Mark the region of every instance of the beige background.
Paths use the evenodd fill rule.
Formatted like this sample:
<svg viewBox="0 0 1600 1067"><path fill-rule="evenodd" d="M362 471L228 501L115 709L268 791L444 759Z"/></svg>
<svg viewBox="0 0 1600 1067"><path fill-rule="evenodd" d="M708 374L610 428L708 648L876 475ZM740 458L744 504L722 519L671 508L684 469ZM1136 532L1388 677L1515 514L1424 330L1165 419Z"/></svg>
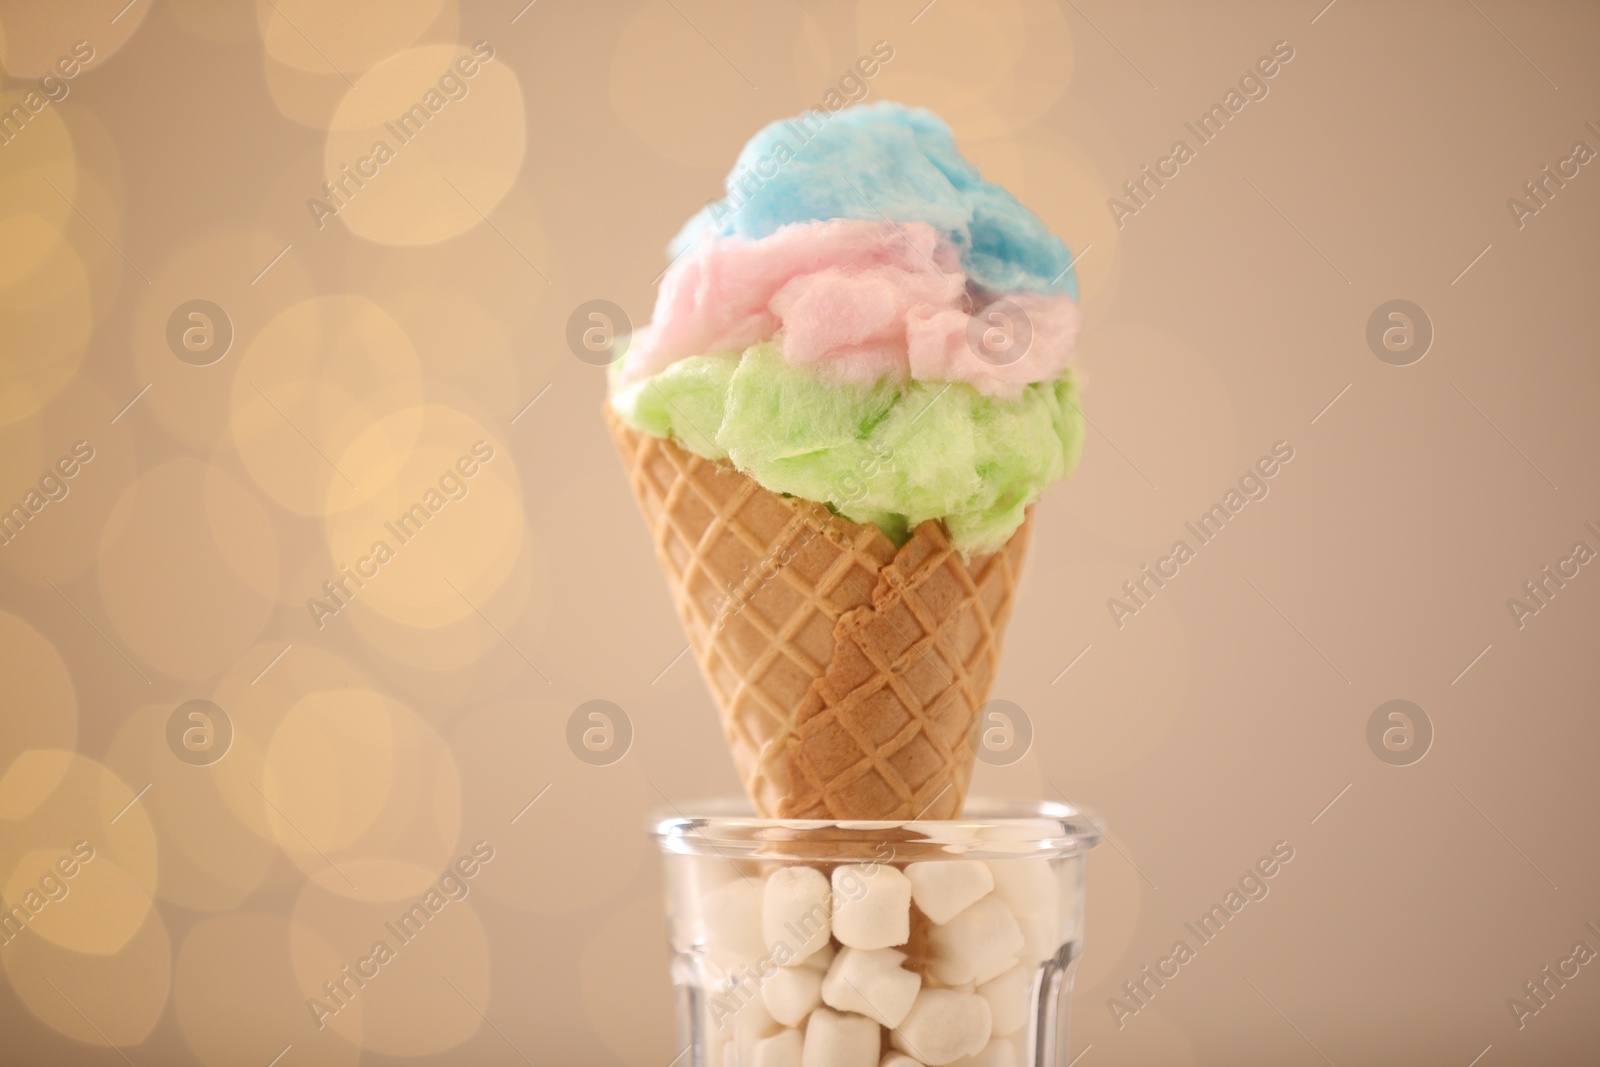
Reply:
<svg viewBox="0 0 1600 1067"><path fill-rule="evenodd" d="M1104 814L1113 836L1091 859L1088 943L1074 1008L1080 1064L1582 1064L1600 1059L1600 964L1591 963L1520 1029L1506 1002L1581 941L1600 951L1596 691L1600 569L1588 565L1520 629L1506 602L1580 540L1600 551L1593 324L1600 167L1587 165L1519 228L1506 202L1580 140L1600 152L1599 14L1592 4L1155 3L532 3L143 0L66 4L0 2L6 109L81 40L95 56L0 152L0 504L9 509L79 440L95 455L0 555L0 892L13 904L80 838L97 852L16 941L0 949L3 1060L20 1063L575 1063L661 1067L675 1056L655 857L639 830L647 809L738 788L598 414L604 375L567 349L567 318L582 301L608 299L645 321L668 237L704 201L757 126L816 104L878 39L895 49L869 94L939 109L987 176L1007 184L1082 253L1089 442L1077 477L1047 494L996 694L1027 709L1036 741L1017 765L979 768L980 792L1074 799ZM479 840L494 850L470 890L319 1033L305 1001ZM1120 1030L1106 1004L1278 840L1296 852L1270 889ZM479 439L495 456L348 606L316 627L305 603ZM1119 629L1106 603L1279 440L1295 456L1233 523ZM478 40L494 57L319 230L305 202ZM1281 40L1295 53L1254 101L1119 230L1106 203ZM219 704L234 726L227 755L203 769L179 763L165 741L172 710L197 697ZM567 718L591 698L625 708L635 739L619 762L589 767L566 748ZM1420 305L1437 335L1420 363L1388 366L1367 347L1368 316L1394 298ZM1398 697L1421 706L1435 735L1420 763L1388 766L1366 742L1373 710ZM220 361L192 367L164 339L174 308L200 298L222 307L236 335Z"/></svg>

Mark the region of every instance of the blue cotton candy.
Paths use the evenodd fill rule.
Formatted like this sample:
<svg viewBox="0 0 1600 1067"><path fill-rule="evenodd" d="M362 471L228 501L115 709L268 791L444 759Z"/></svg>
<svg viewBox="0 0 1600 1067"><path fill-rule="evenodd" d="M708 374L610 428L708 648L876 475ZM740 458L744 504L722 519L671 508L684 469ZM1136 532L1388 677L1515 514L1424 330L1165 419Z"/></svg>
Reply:
<svg viewBox="0 0 1600 1067"><path fill-rule="evenodd" d="M976 284L995 292L1063 292L1077 299L1078 287L1069 247L1048 231L1043 222L1003 188L986 180L959 152L949 127L930 111L882 101L834 112L814 111L766 126L746 145L725 183L727 198L712 204L691 218L669 247L676 257L710 234L756 240L787 224L832 219L860 219L926 222L947 235L961 254L965 272Z"/></svg>

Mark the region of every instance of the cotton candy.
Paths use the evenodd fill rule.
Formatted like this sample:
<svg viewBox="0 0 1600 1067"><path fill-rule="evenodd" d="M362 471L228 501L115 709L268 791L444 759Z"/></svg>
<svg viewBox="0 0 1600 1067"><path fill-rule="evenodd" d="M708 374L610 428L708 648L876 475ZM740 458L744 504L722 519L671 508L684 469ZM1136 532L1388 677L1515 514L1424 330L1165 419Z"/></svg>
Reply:
<svg viewBox="0 0 1600 1067"><path fill-rule="evenodd" d="M815 111L765 127L746 145L725 183L727 195L692 218L675 240L650 324L634 333L610 374L611 406L625 423L709 459L727 462L772 492L820 502L853 521L875 524L898 545L923 521L941 521L954 547L967 556L993 551L1010 539L1046 486L1073 471L1086 426L1070 361L1081 323L1072 253L1035 215L961 156L948 125L929 112L886 102L834 111Z"/></svg>
<svg viewBox="0 0 1600 1067"><path fill-rule="evenodd" d="M758 342L781 336L781 351L791 364L812 369L830 384L870 385L880 380L965 381L987 395L1015 399L1027 383L1052 380L1066 371L1082 317L1068 294L1020 292L1003 296L975 290L961 270L957 249L925 222L834 220L787 225L762 239L712 238L673 264L665 274L649 328L636 335L623 360L619 380L625 385L663 370L673 362L699 353L738 352ZM998 353L979 350L986 333L1015 340Z"/></svg>
<svg viewBox="0 0 1600 1067"><path fill-rule="evenodd" d="M715 237L763 238L791 223L831 219L891 220L898 223L924 222L943 234L959 250L967 275L981 286L995 292L1058 291L1076 298L1078 291L1071 251L1005 189L983 179L977 169L961 156L948 125L929 111L881 101L834 112L814 111L764 127L745 147L725 182L727 198L712 204L691 219L671 245L674 255Z"/></svg>
<svg viewBox="0 0 1600 1067"><path fill-rule="evenodd" d="M965 285L957 251L928 225L838 220L788 226L758 241L719 237L675 261L663 277L649 331L630 347L624 360L624 382L657 372L674 360L698 353L740 350L772 336L779 327L781 311L770 307L775 297L798 279L814 278L810 285L840 283L869 272L878 279L880 289L893 293L898 304L912 305L925 302L954 306ZM785 311L803 294L795 288L785 300Z"/></svg>
<svg viewBox="0 0 1600 1067"><path fill-rule="evenodd" d="M786 362L775 344L761 344L738 355L695 356L678 362L657 375L618 389L610 402L623 420L641 432L671 439L708 459L727 460L770 490L825 503L850 520L876 523L890 539L901 543L915 526L928 519L943 520L955 548L968 554L992 551L1008 539L1045 487L1075 467L1085 433L1073 376L1026 386L1017 400L991 399L965 384L883 383L870 387L832 386Z"/></svg>

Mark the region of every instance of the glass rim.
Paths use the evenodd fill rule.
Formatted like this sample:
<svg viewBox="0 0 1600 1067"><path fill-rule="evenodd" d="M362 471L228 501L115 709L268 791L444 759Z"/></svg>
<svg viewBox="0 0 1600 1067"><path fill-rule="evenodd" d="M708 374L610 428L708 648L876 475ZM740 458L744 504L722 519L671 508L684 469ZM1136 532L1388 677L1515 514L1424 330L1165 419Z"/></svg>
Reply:
<svg viewBox="0 0 1600 1067"><path fill-rule="evenodd" d="M879 855L887 843L894 858L904 860L1050 858L1088 851L1104 838L1103 822L1094 814L1065 801L970 798L957 819L866 820L784 819L755 817L747 799L724 797L692 802L651 813L647 829L662 851L671 854L764 858L838 860L850 855Z"/></svg>

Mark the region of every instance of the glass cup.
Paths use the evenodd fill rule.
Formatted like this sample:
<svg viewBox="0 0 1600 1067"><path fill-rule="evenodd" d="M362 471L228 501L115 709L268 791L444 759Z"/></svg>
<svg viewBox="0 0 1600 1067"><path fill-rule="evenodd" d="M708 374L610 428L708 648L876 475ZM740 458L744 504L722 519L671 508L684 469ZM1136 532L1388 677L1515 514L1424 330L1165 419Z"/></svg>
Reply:
<svg viewBox="0 0 1600 1067"><path fill-rule="evenodd" d="M1064 1067L1068 1062L1068 998L1082 942L1085 855L1101 838L1094 819L1065 804L969 800L962 819L876 822L762 819L743 814L744 802L715 802L687 808L704 814L660 816L651 827L664 858L667 916L680 1023L680 1063L701 1067L927 1067L954 1064L994 1067Z"/></svg>

